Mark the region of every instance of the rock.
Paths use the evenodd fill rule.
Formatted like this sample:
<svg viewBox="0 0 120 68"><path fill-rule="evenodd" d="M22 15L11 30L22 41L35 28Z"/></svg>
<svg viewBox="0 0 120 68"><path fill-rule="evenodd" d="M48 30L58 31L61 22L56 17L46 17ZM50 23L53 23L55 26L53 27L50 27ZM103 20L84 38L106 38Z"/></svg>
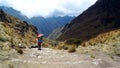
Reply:
<svg viewBox="0 0 120 68"><path fill-rule="evenodd" d="M38 48L38 46L36 44L35 46L31 46L30 48Z"/></svg>
<svg viewBox="0 0 120 68"><path fill-rule="evenodd" d="M43 56L38 56L39 59L43 58L41 57Z"/></svg>
<svg viewBox="0 0 120 68"><path fill-rule="evenodd" d="M98 65L100 63L97 61L93 61L91 62L95 65Z"/></svg>
<svg viewBox="0 0 120 68"><path fill-rule="evenodd" d="M48 62L41 62L41 64L46 64Z"/></svg>

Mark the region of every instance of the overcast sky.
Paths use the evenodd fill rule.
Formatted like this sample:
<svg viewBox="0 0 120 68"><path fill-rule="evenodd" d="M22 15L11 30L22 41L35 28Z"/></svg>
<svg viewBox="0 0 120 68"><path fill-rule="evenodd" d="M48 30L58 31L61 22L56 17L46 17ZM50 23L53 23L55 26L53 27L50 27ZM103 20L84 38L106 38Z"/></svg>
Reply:
<svg viewBox="0 0 120 68"><path fill-rule="evenodd" d="M12 7L17 10L21 11L22 13L23 14L29 17L30 18L35 16L39 16L39 15L44 17L55 16L63 16L67 15L72 16L76 16L83 12L85 10L96 2L98 0L0 0L0 6L7 6Z"/></svg>

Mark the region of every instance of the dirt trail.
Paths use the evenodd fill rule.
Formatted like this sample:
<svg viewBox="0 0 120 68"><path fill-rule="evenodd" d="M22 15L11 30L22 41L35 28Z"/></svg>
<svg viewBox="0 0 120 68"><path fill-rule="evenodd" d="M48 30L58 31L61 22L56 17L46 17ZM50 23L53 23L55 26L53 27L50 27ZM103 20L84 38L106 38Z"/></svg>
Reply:
<svg viewBox="0 0 120 68"><path fill-rule="evenodd" d="M19 57L17 58L13 58L10 60L11 64L10 66L14 68L120 68L120 63L111 59L109 56L101 52L99 54L97 53L93 55L96 57L92 58L91 54L80 54L76 52L77 53L67 53L66 51L62 50L55 50L47 48L42 48L42 51L38 51L37 49L26 49L25 48L24 53L23 55L19 55Z"/></svg>

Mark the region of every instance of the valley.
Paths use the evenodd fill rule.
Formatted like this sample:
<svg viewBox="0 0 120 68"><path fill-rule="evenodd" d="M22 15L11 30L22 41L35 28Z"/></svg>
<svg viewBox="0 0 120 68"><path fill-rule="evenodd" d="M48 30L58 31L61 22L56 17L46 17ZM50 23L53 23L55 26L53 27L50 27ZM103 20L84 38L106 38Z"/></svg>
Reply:
<svg viewBox="0 0 120 68"><path fill-rule="evenodd" d="M0 6L0 68L120 68L120 10L119 3L120 5L120 0L97 0L94 4L84 11L79 15L77 17L70 14L71 16L59 11L55 11L57 12L56 16L51 17L33 16L35 17L29 18L24 15L19 11L11 7ZM42 49L43 50L38 50L38 42L41 43ZM64 9L61 10L63 10L69 14L71 12L69 11ZM40 32L43 38L38 38ZM68 8L69 7L64 4L64 6ZM71 2L67 2L70 4L71 6ZM62 15L58 16L57 15L61 14Z"/></svg>

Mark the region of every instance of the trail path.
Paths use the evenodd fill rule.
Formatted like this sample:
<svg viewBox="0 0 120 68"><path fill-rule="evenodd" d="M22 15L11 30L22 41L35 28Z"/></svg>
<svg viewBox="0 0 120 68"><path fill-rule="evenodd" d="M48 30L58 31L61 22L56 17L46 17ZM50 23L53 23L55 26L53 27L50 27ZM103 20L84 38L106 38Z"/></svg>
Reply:
<svg viewBox="0 0 120 68"><path fill-rule="evenodd" d="M69 53L65 51L61 50L55 50L47 48L43 48L42 51L38 51L38 50L34 48L35 49L28 49L24 50L24 54L19 56L18 58L13 58L11 59L11 63L13 63L14 68L120 68L120 63L111 59L108 55L106 55L103 53L102 52L98 54L99 53L94 54L95 56L95 58L92 58L90 54L85 54L73 53Z"/></svg>

